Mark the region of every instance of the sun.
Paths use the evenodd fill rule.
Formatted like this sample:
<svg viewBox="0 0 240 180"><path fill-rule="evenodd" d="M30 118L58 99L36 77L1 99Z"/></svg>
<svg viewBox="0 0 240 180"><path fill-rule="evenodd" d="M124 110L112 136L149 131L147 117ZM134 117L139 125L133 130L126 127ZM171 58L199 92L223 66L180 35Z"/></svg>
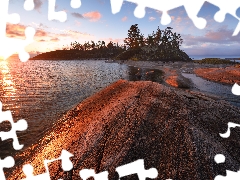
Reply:
<svg viewBox="0 0 240 180"><path fill-rule="evenodd" d="M5 60L5 57L1 55L0 56L0 60Z"/></svg>
<svg viewBox="0 0 240 180"><path fill-rule="evenodd" d="M4 53L0 51L0 60L5 60L9 57L8 53Z"/></svg>
<svg viewBox="0 0 240 180"><path fill-rule="evenodd" d="M0 46L0 59L3 60L1 59L5 60L13 54L15 48L15 44L13 43L10 44L5 41L6 42L1 45Z"/></svg>

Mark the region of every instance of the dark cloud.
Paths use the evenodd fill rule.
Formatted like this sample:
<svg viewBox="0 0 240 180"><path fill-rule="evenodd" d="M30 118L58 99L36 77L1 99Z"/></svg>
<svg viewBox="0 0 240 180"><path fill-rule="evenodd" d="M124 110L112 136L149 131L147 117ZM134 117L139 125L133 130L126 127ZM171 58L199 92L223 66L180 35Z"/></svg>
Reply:
<svg viewBox="0 0 240 180"><path fill-rule="evenodd" d="M189 46L193 45L197 45L205 43L220 44L239 44L240 46L240 36L232 36L233 32L233 30L228 29L225 27L221 27L215 31L211 30L206 31L206 32L203 36L199 36L187 35L182 35L182 37L184 41L184 45Z"/></svg>
<svg viewBox="0 0 240 180"><path fill-rule="evenodd" d="M49 27L45 25L41 23L40 22L39 27L43 28L47 28Z"/></svg>
<svg viewBox="0 0 240 180"><path fill-rule="evenodd" d="M41 7L43 3L42 0L34 0L35 8L36 10L40 12Z"/></svg>
<svg viewBox="0 0 240 180"><path fill-rule="evenodd" d="M76 18L84 18L82 14L78 13L74 13L76 12L70 14L72 15L72 16Z"/></svg>
<svg viewBox="0 0 240 180"><path fill-rule="evenodd" d="M184 39L182 49L186 51L187 54L194 55L216 55L220 56L235 55L237 56L240 55L240 50L239 52L240 46L240 36L232 36L234 30L228 29L227 26L224 26L220 28L215 30L210 30L206 31L204 35L200 36L196 36L188 34L189 35L182 35L183 41Z"/></svg>

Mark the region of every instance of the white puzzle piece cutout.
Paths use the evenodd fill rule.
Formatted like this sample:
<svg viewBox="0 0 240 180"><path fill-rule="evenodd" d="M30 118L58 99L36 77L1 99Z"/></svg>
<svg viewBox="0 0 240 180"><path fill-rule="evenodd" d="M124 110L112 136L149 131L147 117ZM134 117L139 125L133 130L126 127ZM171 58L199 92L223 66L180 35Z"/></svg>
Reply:
<svg viewBox="0 0 240 180"><path fill-rule="evenodd" d="M94 170L95 169L82 169L79 173L80 177L84 180L86 180L91 177L95 178L93 179L96 180L108 180L108 172L106 171L96 174Z"/></svg>
<svg viewBox="0 0 240 180"><path fill-rule="evenodd" d="M34 176L33 173L33 169L32 165L28 164L24 165L23 167L23 171L26 176L26 178L21 180L50 180L50 173L48 169L48 163L55 162L53 161L61 160L62 168L65 171L70 171L73 167L73 165L70 159L70 158L74 155L65 150L62 150L62 152L59 158L51 160L44 160L44 164L46 171L47 172Z"/></svg>
<svg viewBox="0 0 240 180"><path fill-rule="evenodd" d="M161 24L166 25L170 23L171 22L171 18L167 12L170 10L174 9L181 6L185 6L184 7L188 16L193 22L196 27L200 29L202 29L206 27L207 22L204 18L198 17L198 14L203 5L206 1L204 0L167 0L169 1L161 0L126 0L126 1L137 4L137 6L134 12L134 15L138 18L143 18L145 15L145 9L146 7L161 11L162 11ZM240 18L236 14L237 9L240 7L240 1L238 0L228 0L230 1L222 0L206 0L210 3L214 5L219 7L221 9L215 14L214 18L217 22L221 22L224 20L227 13L230 14L236 18L240 23ZM122 5L124 1L122 0L110 0L111 4L112 12L114 14L118 13L121 9ZM240 30L240 24L239 22L233 34L233 36L239 35L238 34Z"/></svg>
<svg viewBox="0 0 240 180"><path fill-rule="evenodd" d="M20 17L17 13L11 14L9 16L8 12L9 0L1 0L0 3L0 41L1 39L0 48L0 54L3 54L5 59L6 59L10 56L16 52L18 52L20 60L24 62L28 60L30 56L29 55L25 50L24 48L28 45L33 42L33 38L35 34L35 29L31 27L28 27L25 31L26 40L10 38L6 36L6 29L7 23L9 23L16 24L20 22Z"/></svg>
<svg viewBox="0 0 240 180"><path fill-rule="evenodd" d="M118 171L119 177L119 178L134 174L137 174L139 179L140 180L146 180L146 178L150 178L152 179L157 177L158 176L158 172L156 168L151 168L147 170L145 169L144 165L144 161L143 159L139 159L139 160L133 162L116 168L117 173Z"/></svg>
<svg viewBox="0 0 240 180"><path fill-rule="evenodd" d="M231 90L234 95L240 96L240 86L236 83L235 83L232 88L232 90Z"/></svg>
<svg viewBox="0 0 240 180"><path fill-rule="evenodd" d="M24 8L26 11L30 11L34 9L35 6L34 1L35 0L25 0L24 4Z"/></svg>
<svg viewBox="0 0 240 180"><path fill-rule="evenodd" d="M4 121L9 121L11 125L11 130L7 132L3 132L3 131L0 132L0 136L3 141L8 139L12 139L13 141L13 147L15 150L19 150L23 148L23 145L20 145L17 136L16 131L23 131L27 129L28 125L27 126L27 121L23 119L20 120L15 123L13 120L12 116L11 111L2 111L2 104L0 101L0 123L2 123Z"/></svg>
<svg viewBox="0 0 240 180"><path fill-rule="evenodd" d="M13 167L15 163L14 159L10 156L7 157L3 159L4 160L0 159L0 180L6 180L6 178L4 174L3 168L9 168Z"/></svg>
<svg viewBox="0 0 240 180"><path fill-rule="evenodd" d="M67 13L64 11L60 11L56 12L55 9L56 4L56 0L48 0L48 19L49 21L56 20L60 21L61 22L65 22L67 19ZM81 5L81 0L71 0L70 4L72 8L79 8Z"/></svg>
<svg viewBox="0 0 240 180"><path fill-rule="evenodd" d="M233 122L228 122L228 128L226 133L219 133L222 138L228 138L230 135L231 129L230 128L240 127L240 124L232 123Z"/></svg>

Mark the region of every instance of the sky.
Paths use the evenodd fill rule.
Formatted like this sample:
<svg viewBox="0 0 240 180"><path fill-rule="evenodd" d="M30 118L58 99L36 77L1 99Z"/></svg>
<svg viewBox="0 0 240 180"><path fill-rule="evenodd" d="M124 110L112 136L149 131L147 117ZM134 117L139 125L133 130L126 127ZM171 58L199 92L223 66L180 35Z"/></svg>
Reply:
<svg viewBox="0 0 240 180"><path fill-rule="evenodd" d="M127 36L128 30L132 24L137 24L141 32L146 36L156 30L159 25L160 30L170 26L174 29L172 31L181 34L183 41L181 48L190 56L199 55L240 56L240 33L236 36L231 36L238 24L239 20L230 14L227 14L224 22L220 23L214 20L214 15L220 9L206 1L197 15L207 20L206 28L201 30L195 27L192 20L188 17L185 9L183 6L167 11L172 20L170 24L164 26L160 24L162 12L156 9L146 8L146 13L144 18L136 18L133 12L137 5L128 1L124 1L120 12L116 14L112 14L110 0L82 0L80 8L75 9L70 6L70 0L56 0L56 4L55 11L64 11L68 14L66 22L60 22L56 20L48 21L48 0L34 0L35 4L35 8L31 11L27 11L23 8L24 0L9 0L9 6L8 13L18 13L20 16L20 23L16 24L7 24L6 32L8 37L14 38L25 39L24 31L26 27L33 27L37 30L34 38L34 42L27 46L26 50L31 53L51 51L70 46L70 43L76 41L82 43L93 40L95 42L104 40L106 44L110 41L117 42L122 45L124 40ZM240 7L236 13L240 18Z"/></svg>

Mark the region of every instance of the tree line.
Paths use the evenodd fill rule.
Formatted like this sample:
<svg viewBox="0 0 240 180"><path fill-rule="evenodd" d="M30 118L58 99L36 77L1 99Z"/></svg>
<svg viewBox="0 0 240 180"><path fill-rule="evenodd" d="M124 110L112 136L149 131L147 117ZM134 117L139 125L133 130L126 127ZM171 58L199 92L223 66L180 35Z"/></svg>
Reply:
<svg viewBox="0 0 240 180"><path fill-rule="evenodd" d="M96 44L94 41L86 42L83 44L81 44L76 41L70 44L70 49L84 51L90 51L97 52L96 55L101 55L101 57L109 57L124 60L128 59L137 60L171 60L169 59L176 60L190 60L189 56L179 48L183 42L180 34L173 32L171 27L168 27L162 31L159 27L154 31L146 37L141 32L137 24L133 24L128 31L127 36L124 40L124 43L120 45L111 41L107 44L103 41L98 41Z"/></svg>
<svg viewBox="0 0 240 180"><path fill-rule="evenodd" d="M180 34L174 33L172 32L172 28L170 27L168 27L164 30L160 30L159 26L156 31L155 33L153 30L152 34L150 34L146 37L141 33L139 27L138 29L138 24L134 24L136 25L132 25L128 31L128 36L124 41L125 45L129 48L135 48L142 47L146 46L153 47L153 46L158 47L162 49L178 49L181 45L183 41Z"/></svg>
<svg viewBox="0 0 240 180"><path fill-rule="evenodd" d="M179 49L183 41L180 34L173 32L171 27L168 27L162 31L159 27L154 31L146 37L142 34L137 24L133 24L135 25L131 25L123 44L115 43L110 41L107 45L105 41L99 41L95 42L91 40L84 43L80 43L76 41L70 43L70 46L61 48L65 52L54 52L46 54L41 56L41 58L71 59L75 59L108 58L123 60L160 60L164 61L187 60L191 60L187 54L183 51Z"/></svg>
<svg viewBox="0 0 240 180"><path fill-rule="evenodd" d="M101 41L95 42L91 40L92 41L88 41L82 44L76 41L75 42L71 42L70 47L69 49L72 50L77 50L86 51L98 49L106 49L106 48L111 50L114 49L122 48L123 49L125 48L124 45L120 45L117 43L115 43L111 41L106 45L105 41ZM67 50L67 48L63 48L63 50Z"/></svg>
<svg viewBox="0 0 240 180"><path fill-rule="evenodd" d="M171 30L173 29L170 27L168 27L164 30L160 30L159 26L156 31L155 33L153 30L152 34L150 34L146 37L141 33L139 27L138 29L138 24L133 24L135 25L131 25L130 29L128 31L128 37L124 39L124 44L121 44L115 43L111 41L106 45L105 41L101 41L95 42L91 40L86 42L82 44L76 41L75 42L71 42L69 50L80 50L85 51L97 49L105 49L103 48L113 49L120 48L125 50L131 48L131 49L145 46L152 47L157 46L162 49L178 49L181 45L183 41L180 34L174 33ZM67 50L69 48L64 47L63 50Z"/></svg>

